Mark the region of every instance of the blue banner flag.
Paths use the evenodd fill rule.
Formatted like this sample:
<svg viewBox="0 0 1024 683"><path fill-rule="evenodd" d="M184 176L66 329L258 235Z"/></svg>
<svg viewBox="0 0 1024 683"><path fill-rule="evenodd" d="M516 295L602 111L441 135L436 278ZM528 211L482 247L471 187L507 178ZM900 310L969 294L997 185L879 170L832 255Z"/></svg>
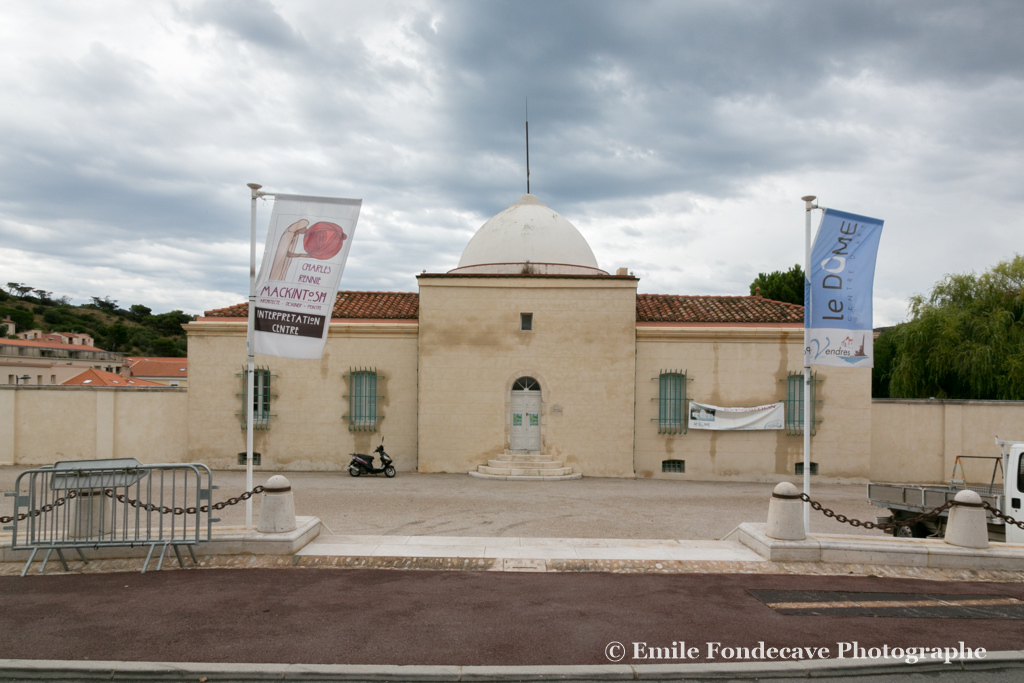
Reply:
<svg viewBox="0 0 1024 683"><path fill-rule="evenodd" d="M874 269L883 224L882 220L835 210L827 209L824 213L812 249L810 267L805 284L805 327L808 331L806 353L809 364L846 367L873 367L873 317L872 304Z"/></svg>

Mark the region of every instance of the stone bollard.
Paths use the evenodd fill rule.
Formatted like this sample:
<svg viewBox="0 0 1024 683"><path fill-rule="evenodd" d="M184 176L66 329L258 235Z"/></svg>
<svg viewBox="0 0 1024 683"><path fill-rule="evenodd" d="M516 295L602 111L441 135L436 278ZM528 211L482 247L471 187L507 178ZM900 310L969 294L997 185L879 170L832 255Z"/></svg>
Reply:
<svg viewBox="0 0 1024 683"><path fill-rule="evenodd" d="M780 540L804 540L806 536L803 519L802 504L799 491L796 486L788 482L781 482L775 488L770 501L766 528L765 532L768 537Z"/></svg>
<svg viewBox="0 0 1024 683"><path fill-rule="evenodd" d="M105 496L102 489L79 489L71 506L72 514L68 537L78 540L94 540L99 541L107 532L104 516L107 508Z"/></svg>
<svg viewBox="0 0 1024 683"><path fill-rule="evenodd" d="M950 509L944 539L946 543L961 547L982 549L989 547L986 514L980 495L974 491L965 489L957 493L954 499L954 506Z"/></svg>
<svg viewBox="0 0 1024 683"><path fill-rule="evenodd" d="M284 476L274 475L265 483L261 503L257 531L264 533L278 533L294 531L297 527L295 517L293 496L289 481Z"/></svg>

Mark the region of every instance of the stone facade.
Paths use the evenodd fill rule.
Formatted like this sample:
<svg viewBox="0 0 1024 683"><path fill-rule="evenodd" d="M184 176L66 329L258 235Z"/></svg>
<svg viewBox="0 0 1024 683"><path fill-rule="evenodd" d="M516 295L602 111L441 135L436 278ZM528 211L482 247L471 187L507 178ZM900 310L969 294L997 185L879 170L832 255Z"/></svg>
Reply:
<svg viewBox="0 0 1024 683"><path fill-rule="evenodd" d="M754 297L673 298L669 302L636 293L637 279L628 275L448 274L421 274L416 304L401 320L338 318L332 325L323 360L318 362L257 357L256 363L271 368L274 394L269 429L256 431L254 450L261 453L263 469L341 469L348 451L370 452L382 434L399 470L465 473L510 451L512 387L519 378L532 377L540 386L540 452L587 476L776 481L794 476L802 451L802 438L785 430L658 433L659 376L662 371L685 372L687 398L722 406L755 406L787 400L787 377L802 370L802 330L787 305ZM188 326L190 355L189 458L227 467L245 447L240 419L241 365L244 360L244 306L211 313ZM867 479L871 468L870 370L821 368L813 459L823 480ZM378 432L348 432L346 372L353 367L373 367L381 376ZM370 293L340 293L335 315L376 315ZM682 473L663 466L665 461L684 461ZM522 330L523 314L530 314L530 330ZM677 322L696 315L709 321Z"/></svg>
<svg viewBox="0 0 1024 683"><path fill-rule="evenodd" d="M632 454L635 347L635 278L608 276L448 276L420 276L419 389L419 470L430 472L466 472L510 449L511 389L519 377L533 377L539 384L542 397L540 423L543 452L586 474L597 476L633 476ZM532 330L521 330L522 313L532 314Z"/></svg>
<svg viewBox="0 0 1024 683"><path fill-rule="evenodd" d="M256 356L256 365L268 368L272 377L269 428L254 430L254 452L261 453L261 468L272 470L339 470L348 465L350 452L371 452L385 435L388 452L394 456L396 469L416 470L417 418L416 402L417 324L386 322L333 323L322 359L318 362ZM188 459L222 469L237 465L237 454L245 451L245 432L241 418L244 409L242 373L246 360L244 321L213 321L189 323ZM349 412L347 375L352 368L373 368L378 372L378 431L350 431L346 416Z"/></svg>

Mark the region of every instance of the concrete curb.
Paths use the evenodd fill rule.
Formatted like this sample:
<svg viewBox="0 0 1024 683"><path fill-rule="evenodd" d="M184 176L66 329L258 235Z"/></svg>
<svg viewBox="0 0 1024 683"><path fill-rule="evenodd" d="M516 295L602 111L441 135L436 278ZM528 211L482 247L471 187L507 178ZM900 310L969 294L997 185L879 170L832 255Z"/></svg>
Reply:
<svg viewBox="0 0 1024 683"><path fill-rule="evenodd" d="M197 556L226 555L294 555L319 535L321 528L320 519L314 516L295 516L297 527L294 531L275 533L258 532L255 528L237 527L214 528L211 540L194 545ZM92 548L86 544L82 546L88 560L144 558L149 551L149 547L141 544ZM0 543L0 562L25 562L32 553L28 549L12 550L12 539L7 535ZM73 549L65 548L65 555L71 560L81 562ZM41 562L44 553L39 552L34 562ZM50 560L60 566L55 552ZM174 558L173 551L169 551L169 557ZM183 556L188 557L187 551L183 549ZM185 565L192 564L189 558Z"/></svg>
<svg viewBox="0 0 1024 683"><path fill-rule="evenodd" d="M825 534L812 534L801 540L777 540L766 535L766 523L742 523L722 539L738 542L772 562L848 563L943 569L993 570L1016 570L1024 565L1024 545L995 543L986 548L967 548L950 545L941 539L900 538Z"/></svg>
<svg viewBox="0 0 1024 683"><path fill-rule="evenodd" d="M988 652L983 660L955 660L950 664L929 661L910 664L897 661L825 660L808 661L629 665L625 664L545 666L438 666L206 663L81 661L0 659L0 680L45 680L222 681L244 680L249 681L404 681L473 682L540 681L612 681L653 680L668 681L698 678L738 679L856 675L901 674L953 671L1024 669L1024 650Z"/></svg>

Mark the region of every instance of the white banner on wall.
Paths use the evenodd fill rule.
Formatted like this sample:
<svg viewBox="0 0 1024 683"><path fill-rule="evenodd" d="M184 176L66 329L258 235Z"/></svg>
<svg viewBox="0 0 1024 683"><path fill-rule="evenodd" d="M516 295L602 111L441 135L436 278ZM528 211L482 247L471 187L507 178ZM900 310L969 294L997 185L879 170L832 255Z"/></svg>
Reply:
<svg viewBox="0 0 1024 683"><path fill-rule="evenodd" d="M255 353L300 359L318 359L322 356L338 288L354 235L362 200L276 194L264 254L256 284L254 343Z"/></svg>
<svg viewBox="0 0 1024 683"><path fill-rule="evenodd" d="M691 401L689 405L689 429L722 430L771 430L784 428L784 403L777 403L753 407L720 407Z"/></svg>

